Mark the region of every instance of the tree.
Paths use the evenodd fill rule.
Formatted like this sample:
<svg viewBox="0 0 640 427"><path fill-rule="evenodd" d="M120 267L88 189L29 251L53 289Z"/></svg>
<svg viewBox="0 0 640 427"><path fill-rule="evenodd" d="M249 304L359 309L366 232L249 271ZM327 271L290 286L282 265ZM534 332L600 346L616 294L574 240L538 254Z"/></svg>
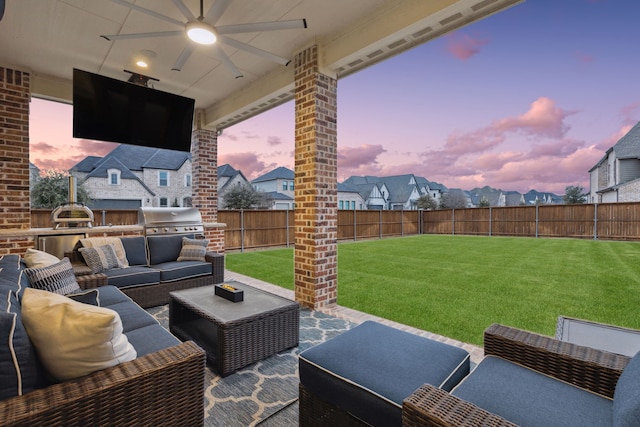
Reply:
<svg viewBox="0 0 640 427"><path fill-rule="evenodd" d="M482 197L482 198L479 202L478 207L490 207L490 203L488 199L486 197Z"/></svg>
<svg viewBox="0 0 640 427"><path fill-rule="evenodd" d="M451 190L447 193L443 194L440 205L440 209L458 209L467 207L467 202L466 198L464 194L461 190Z"/></svg>
<svg viewBox="0 0 640 427"><path fill-rule="evenodd" d="M227 191L223 197L224 209L253 209L268 208L269 206L270 200L266 194L257 191L252 187L248 185L239 184Z"/></svg>
<svg viewBox="0 0 640 427"><path fill-rule="evenodd" d="M565 189L565 195L563 196L563 200L565 204L584 204L586 201L586 194L583 187L579 185L573 186L567 186Z"/></svg>
<svg viewBox="0 0 640 427"><path fill-rule="evenodd" d="M428 195L421 195L416 201L416 205L418 209L431 210L436 210L438 205L436 200L435 199Z"/></svg>
<svg viewBox="0 0 640 427"><path fill-rule="evenodd" d="M68 173L64 171L53 169L48 169L34 184L31 189L31 204L32 208L40 208L53 209L68 202L69 200L69 190ZM77 202L85 204L89 202L91 198L89 194L80 183L76 188Z"/></svg>

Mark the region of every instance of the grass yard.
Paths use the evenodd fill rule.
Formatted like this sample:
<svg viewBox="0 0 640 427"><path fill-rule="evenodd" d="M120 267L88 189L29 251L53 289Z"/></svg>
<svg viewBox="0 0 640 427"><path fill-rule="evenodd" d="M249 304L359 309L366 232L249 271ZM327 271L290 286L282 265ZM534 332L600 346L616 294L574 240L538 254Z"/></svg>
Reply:
<svg viewBox="0 0 640 427"><path fill-rule="evenodd" d="M496 322L554 336L558 314L640 329L640 243L567 239L547 239L434 235L421 235L401 238L343 243L338 244L338 304L466 342L482 346L482 331L492 323ZM279 249L226 255L226 267L230 270L288 288L293 289L293 249Z"/></svg>

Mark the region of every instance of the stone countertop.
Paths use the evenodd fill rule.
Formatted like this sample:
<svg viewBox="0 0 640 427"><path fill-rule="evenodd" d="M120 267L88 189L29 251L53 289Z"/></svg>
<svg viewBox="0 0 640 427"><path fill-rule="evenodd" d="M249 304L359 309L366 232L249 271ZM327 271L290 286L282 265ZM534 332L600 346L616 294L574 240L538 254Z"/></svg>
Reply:
<svg viewBox="0 0 640 427"><path fill-rule="evenodd" d="M0 230L0 237L23 237L57 235L89 234L94 235L102 233L108 234L119 233L143 233L143 225L121 225L105 226L83 227L61 227L57 229L53 228L10 229ZM205 228L223 228L227 225L223 223L205 223Z"/></svg>

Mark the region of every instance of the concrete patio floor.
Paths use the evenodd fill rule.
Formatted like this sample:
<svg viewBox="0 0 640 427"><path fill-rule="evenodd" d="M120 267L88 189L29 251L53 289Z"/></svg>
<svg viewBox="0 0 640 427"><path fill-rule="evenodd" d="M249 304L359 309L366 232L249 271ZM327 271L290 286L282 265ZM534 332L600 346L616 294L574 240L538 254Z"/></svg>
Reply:
<svg viewBox="0 0 640 427"><path fill-rule="evenodd" d="M484 353L482 348L471 344L461 342L456 340L385 319L335 304L333 304L318 310L322 312L340 318L359 324L367 320L374 320L386 325L400 329L421 336L460 347L469 352L473 364L479 363L482 358ZM225 270L225 280L235 280L272 293L291 300L295 300L294 291L266 282L227 270Z"/></svg>

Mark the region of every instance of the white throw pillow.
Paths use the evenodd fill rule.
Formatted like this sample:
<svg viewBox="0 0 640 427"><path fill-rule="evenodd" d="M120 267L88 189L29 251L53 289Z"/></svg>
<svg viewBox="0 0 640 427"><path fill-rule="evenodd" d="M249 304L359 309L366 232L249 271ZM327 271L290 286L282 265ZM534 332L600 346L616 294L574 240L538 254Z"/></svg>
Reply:
<svg viewBox="0 0 640 427"><path fill-rule="evenodd" d="M52 377L60 381L76 378L137 358L137 353L124 334L120 316L113 310L74 301L65 296L31 288L26 288L22 298L22 319L28 335L36 349L44 366Z"/></svg>
<svg viewBox="0 0 640 427"><path fill-rule="evenodd" d="M24 258L27 267L31 268L35 268L46 267L57 263L61 260L53 255L46 252L33 249L27 249Z"/></svg>
<svg viewBox="0 0 640 427"><path fill-rule="evenodd" d="M80 242L84 248L94 248L105 245L112 244L114 248L119 264L119 268L124 268L129 267L128 259L127 259L125 250L121 240L119 237L93 237L89 238L81 239Z"/></svg>

